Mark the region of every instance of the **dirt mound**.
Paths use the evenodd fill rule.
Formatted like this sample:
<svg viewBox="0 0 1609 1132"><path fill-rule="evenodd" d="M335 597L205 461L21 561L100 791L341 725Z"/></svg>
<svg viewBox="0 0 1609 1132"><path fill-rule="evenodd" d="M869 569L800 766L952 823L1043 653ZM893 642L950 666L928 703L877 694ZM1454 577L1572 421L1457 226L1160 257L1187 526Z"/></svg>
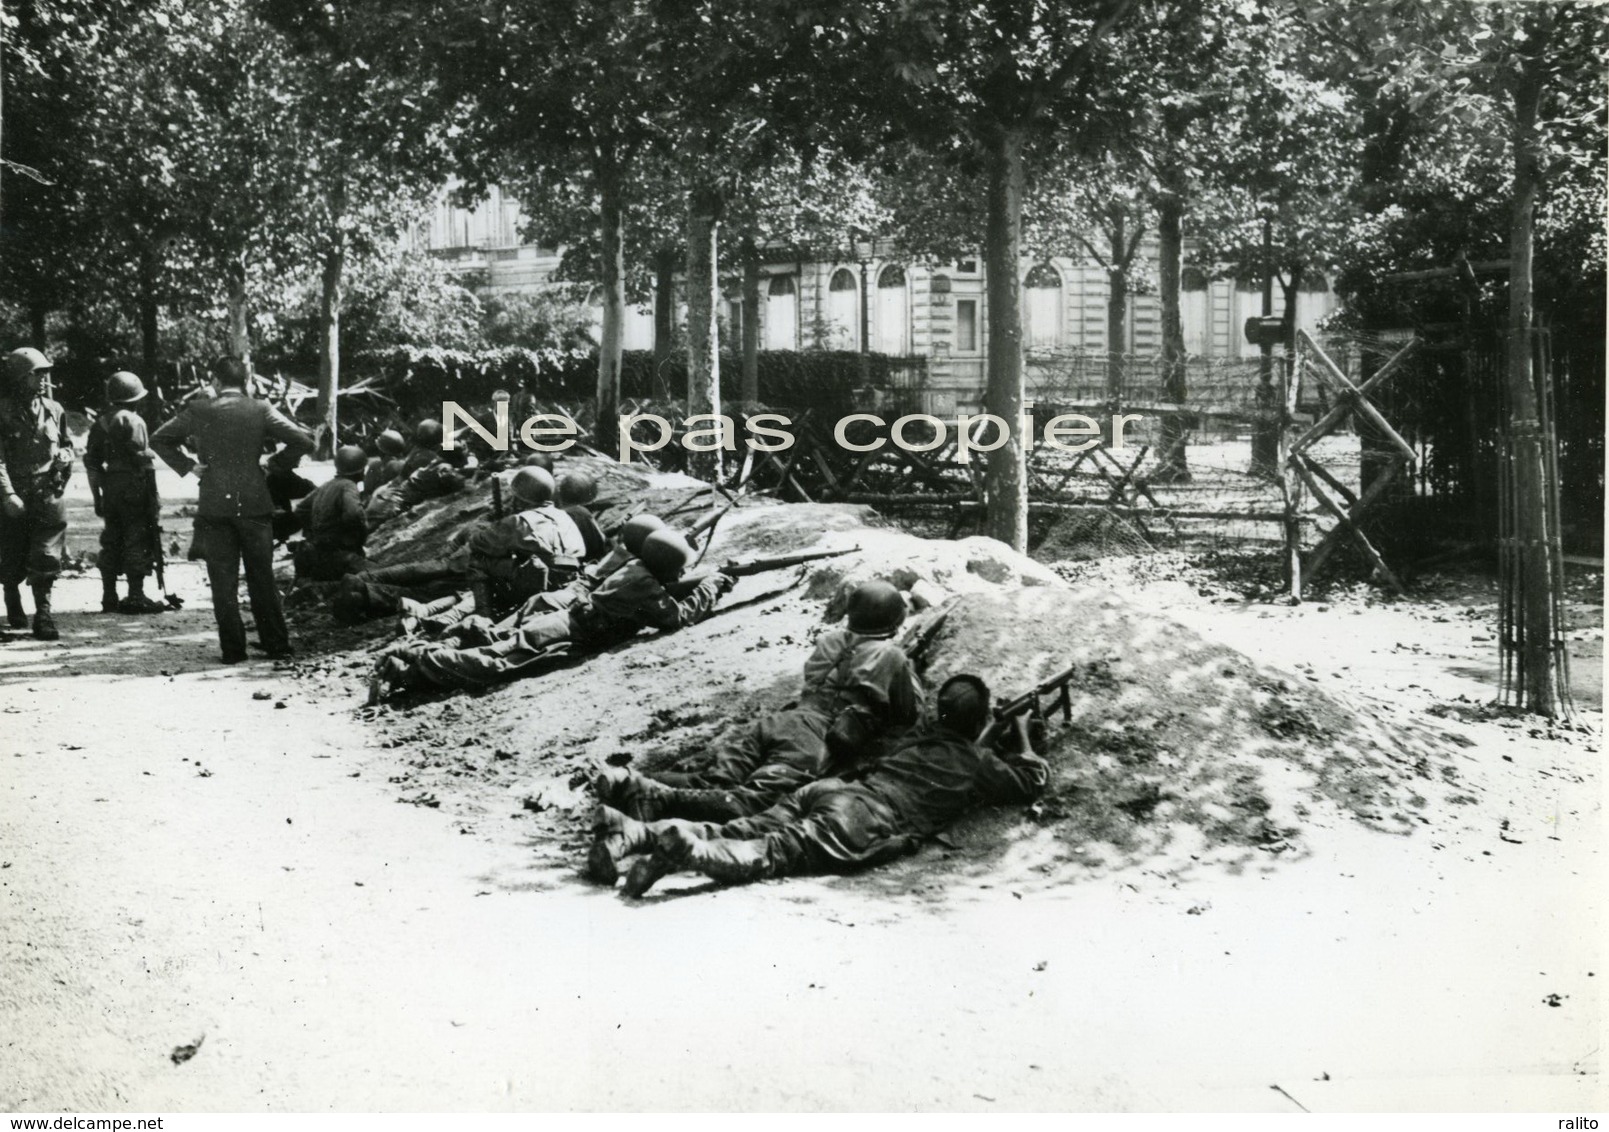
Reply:
<svg viewBox="0 0 1609 1132"><path fill-rule="evenodd" d="M602 763L652 768L700 765L723 733L794 700L801 665L816 637L840 618L848 591L865 578L885 577L909 595L914 610L909 632L927 638L919 664L930 687L959 671L978 673L1002 697L1014 696L1073 666L1069 717L1051 724L1052 788L1029 812L984 812L959 824L939 848L863 882L919 892L933 880L933 868L990 871L1004 854L1022 856L1011 869L1054 877L1139 863L1171 873L1204 861L1243 864L1303 852L1314 825L1352 819L1384 832L1404 834L1424 823L1430 785L1455 783L1451 747L1432 726L1409 733L1383 722L1367 705L1342 702L1101 589L1071 589L1050 570L990 538L935 542L888 528L862 507L745 500L721 521L708 562L817 549L858 549L842 557L746 579L711 619L670 636L649 636L545 675L488 692L380 708L369 713L409 755L394 781L406 800L451 808L468 833L481 821L515 819L541 860L573 864L586 841L587 781ZM597 470L622 514L684 502L699 485L676 476L648 477L607 465ZM446 538L474 507L461 496L426 508L387 549L397 555ZM705 495L686 513L689 524L712 506Z"/></svg>

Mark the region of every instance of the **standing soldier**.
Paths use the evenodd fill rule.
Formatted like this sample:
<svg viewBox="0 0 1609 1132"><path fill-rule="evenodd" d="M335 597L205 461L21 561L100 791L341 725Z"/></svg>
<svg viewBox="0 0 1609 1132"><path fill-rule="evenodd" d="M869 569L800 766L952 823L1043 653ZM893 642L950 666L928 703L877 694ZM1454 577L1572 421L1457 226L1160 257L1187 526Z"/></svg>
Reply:
<svg viewBox="0 0 1609 1132"><path fill-rule="evenodd" d="M246 392L249 374L244 362L232 356L215 360L209 369L217 388L216 398L193 401L151 437L151 448L182 476L196 470L201 479L196 524L207 568L224 664L235 664L247 659L245 632L238 605L238 584L242 566L261 646L273 658L291 655L288 631L273 573L273 504L259 459L267 441L280 441L284 447L268 458L272 465L287 470L315 447L314 437L264 401L255 400ZM197 459L183 451L186 445L194 448Z"/></svg>
<svg viewBox="0 0 1609 1132"><path fill-rule="evenodd" d="M144 581L153 570L158 506L154 476L154 453L149 449L147 426L135 407L148 393L134 373L124 371L112 374L105 386L106 408L89 430L84 461L96 513L104 519L99 562L103 585L102 611L144 614L162 612L167 607L144 594ZM117 580L121 573L128 581L128 597L119 603Z"/></svg>
<svg viewBox="0 0 1609 1132"><path fill-rule="evenodd" d="M22 348L9 353L4 364L5 395L0 401L0 581L3 585L8 624L15 629L28 626L19 588L25 579L33 590L36 607L31 631L38 640L55 640L60 637L51 613L50 590L59 574L65 549L66 520L63 493L72 471L73 449L61 405L43 395L42 388L53 363L36 348Z"/></svg>

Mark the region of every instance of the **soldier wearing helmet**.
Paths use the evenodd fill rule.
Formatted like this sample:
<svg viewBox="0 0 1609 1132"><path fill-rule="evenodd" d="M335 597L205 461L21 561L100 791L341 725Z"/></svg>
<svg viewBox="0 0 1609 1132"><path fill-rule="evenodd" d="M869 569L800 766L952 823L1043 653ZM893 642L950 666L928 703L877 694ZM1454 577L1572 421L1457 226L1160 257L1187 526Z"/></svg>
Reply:
<svg viewBox="0 0 1609 1132"><path fill-rule="evenodd" d="M298 525L306 537L293 558L297 580L336 581L362 569L365 563L366 521L360 498L360 481L366 470L367 458L362 447L347 445L338 449L334 458L334 477L303 498L295 509Z"/></svg>
<svg viewBox="0 0 1609 1132"><path fill-rule="evenodd" d="M586 597L567 609L544 614L502 632L488 644L467 649L432 643L412 647L385 659L376 674L377 681L395 686L481 687L512 680L539 669L556 655L558 646L566 644L592 651L628 640L645 627L670 632L704 619L735 580L718 572L695 580L683 578L695 555L685 538L666 527L649 533L641 544L639 556L608 576Z"/></svg>
<svg viewBox="0 0 1609 1132"><path fill-rule="evenodd" d="M907 854L976 804L1028 803L1043 791L1049 780L1049 764L1031 749L1023 729L997 737L991 728L989 688L975 675L956 675L945 682L935 698L934 723L911 733L864 774L852 779L826 778L789 793L763 812L723 823L671 819L645 823L603 806L596 820L600 841L610 840L621 853L644 852L628 873L623 892L638 898L667 873L686 869L725 883L744 883L770 877L863 869Z"/></svg>
<svg viewBox="0 0 1609 1132"><path fill-rule="evenodd" d="M512 477L512 493L520 510L474 530L468 543L477 577L474 588L477 614L498 620L535 595L567 587L578 579L586 554L585 540L572 518L553 504L556 486L550 473L538 467L520 467Z"/></svg>
<svg viewBox="0 0 1609 1132"><path fill-rule="evenodd" d="M414 428L410 448L404 460L401 475L405 476L428 465L439 458L443 436L442 426L438 420L427 418L420 421Z"/></svg>
<svg viewBox="0 0 1609 1132"><path fill-rule="evenodd" d="M467 451L461 443L450 450L441 449L442 431L438 421L422 421L415 433L415 446L397 477L379 489L368 501L365 508L369 529L374 529L387 520L407 511L427 500L455 493L465 486L466 478L462 471L467 461Z"/></svg>
<svg viewBox="0 0 1609 1132"><path fill-rule="evenodd" d="M103 589L101 611L143 614L161 612L167 607L144 594L144 582L154 568L160 503L155 489L154 454L149 447L147 426L137 409L147 392L137 374L121 370L110 377L104 387L105 406L92 425L87 436L84 463L96 514L104 519L98 563ZM120 601L118 593L118 576L127 577L128 596Z"/></svg>
<svg viewBox="0 0 1609 1132"><path fill-rule="evenodd" d="M586 550L585 557L589 562L601 557L609 550L609 541L600 528L589 507L597 497L597 486L594 477L583 472L571 472L559 477L557 482L556 503L576 524L582 535Z"/></svg>
<svg viewBox="0 0 1609 1132"><path fill-rule="evenodd" d="M387 429L376 437L375 444L378 454L368 461L362 483L362 498L366 503L379 489L397 478L403 468L407 445L401 434L393 429Z"/></svg>
<svg viewBox="0 0 1609 1132"><path fill-rule="evenodd" d="M65 546L66 515L62 496L71 474L74 453L61 405L44 395L43 386L53 368L51 360L35 348L13 350L4 360L3 386L0 390L0 581L3 585L8 624L16 629L28 626L19 588L25 580L32 590L36 607L31 630L38 640L56 640L59 636L51 610L51 589L60 572Z"/></svg>
<svg viewBox="0 0 1609 1132"><path fill-rule="evenodd" d="M892 585L876 580L858 585L850 596L848 626L823 634L804 665L802 694L796 708L767 714L719 742L709 768L694 774L662 772L650 777L625 768L606 768L594 782L594 791L605 806L641 820L678 817L722 822L760 813L791 792L828 774L874 760L890 737L917 723L923 694L921 683L903 649L891 637L905 617L904 597ZM626 847L608 821L598 828L587 870L598 883L613 884Z"/></svg>

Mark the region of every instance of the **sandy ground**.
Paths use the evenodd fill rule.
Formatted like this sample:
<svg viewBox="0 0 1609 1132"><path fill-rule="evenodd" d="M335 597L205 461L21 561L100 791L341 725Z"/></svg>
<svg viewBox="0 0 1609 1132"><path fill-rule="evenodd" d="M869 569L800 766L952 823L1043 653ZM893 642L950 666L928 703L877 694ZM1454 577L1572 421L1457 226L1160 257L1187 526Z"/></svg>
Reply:
<svg viewBox="0 0 1609 1132"><path fill-rule="evenodd" d="M540 710L534 689L446 701L416 715L434 737L399 740L399 721L359 711L361 689L338 668L220 667L201 572L181 562L172 571L186 611L145 618L100 616L93 575L59 586L63 641L47 646L15 633L0 650L0 1108L20 1111L685 1109L1148 1110L1602 1110L1602 758L1594 731L1555 734L1476 711L1490 696L1478 626L1406 604L1281 607L1226 600L1185 581L1113 576L1134 599L1289 676L1404 719L1426 713L1460 734L1457 790L1437 794L1425 829L1388 834L1327 810L1307 824L1305 853L1181 871L1141 860L1064 883L1027 883L1039 844L1029 832L984 868L944 871L919 896L865 880L801 879L725 890L698 884L638 905L583 883L568 863L578 846L479 777L451 795L453 768L434 765L429 792L419 789L420 747L463 748L453 721L478 709ZM496 764L491 742L468 737L477 766ZM183 505L181 484L163 480L170 505ZM95 524L79 509L79 543Z"/></svg>

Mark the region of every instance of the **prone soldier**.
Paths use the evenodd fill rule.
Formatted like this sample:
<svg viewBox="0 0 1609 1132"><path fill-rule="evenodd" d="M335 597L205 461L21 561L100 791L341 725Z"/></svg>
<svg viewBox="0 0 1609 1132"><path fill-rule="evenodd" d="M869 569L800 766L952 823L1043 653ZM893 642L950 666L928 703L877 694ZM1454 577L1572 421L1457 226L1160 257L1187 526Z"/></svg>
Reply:
<svg viewBox="0 0 1609 1132"><path fill-rule="evenodd" d="M804 667L804 690L797 708L766 714L717 749L712 767L699 774L646 776L624 768L606 768L593 783L602 806L588 865L592 878L607 885L616 879L623 843L609 816L616 811L642 821L676 817L722 822L763 812L792 791L824 776L832 763L872 758L887 733L916 724L924 692L907 655L892 638L907 612L902 594L886 581L872 581L857 587L850 597L847 626L822 635Z"/></svg>
<svg viewBox="0 0 1609 1132"><path fill-rule="evenodd" d="M400 433L394 429L385 429L376 438L374 442L379 454L368 461L362 484L362 498L366 503L382 487L396 478L401 472L407 450L407 445Z"/></svg>
<svg viewBox="0 0 1609 1132"><path fill-rule="evenodd" d="M20 348L9 353L4 364L5 387L0 402L0 574L9 626L20 629L28 625L19 588L25 580L33 591L35 607L31 634L42 641L59 639L51 608L51 589L61 570L65 547L66 517L63 494L71 474L74 455L62 405L45 395L44 384L53 368L52 362L36 348Z"/></svg>
<svg viewBox="0 0 1609 1132"><path fill-rule="evenodd" d="M167 606L146 596L143 584L155 565L158 503L155 484L154 453L149 447L147 426L135 407L148 394L139 377L129 371L114 373L105 384L105 409L88 431L84 463L96 514L104 519L98 564L103 586L101 611L143 614L162 612ZM119 602L118 576L127 578L128 596Z"/></svg>
<svg viewBox="0 0 1609 1132"><path fill-rule="evenodd" d="M1049 765L1031 749L1023 716L1011 736L989 730L989 688L975 675L958 675L946 681L937 694L934 723L913 733L858 778L826 778L798 789L762 813L721 824L674 819L645 824L611 810L609 821L622 852L648 852L630 868L623 890L627 896L640 897L667 873L687 869L726 883L745 883L769 877L858 870L903 856L976 804L1026 802L1040 795L1049 780Z"/></svg>

